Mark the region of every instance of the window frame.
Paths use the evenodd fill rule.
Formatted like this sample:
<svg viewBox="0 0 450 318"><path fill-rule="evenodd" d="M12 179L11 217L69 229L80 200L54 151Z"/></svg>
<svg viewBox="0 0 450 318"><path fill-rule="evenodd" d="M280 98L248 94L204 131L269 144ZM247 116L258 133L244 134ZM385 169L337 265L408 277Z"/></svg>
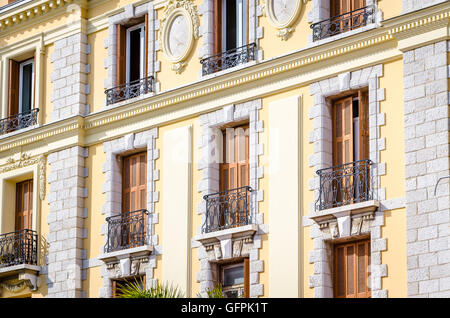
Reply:
<svg viewBox="0 0 450 318"><path fill-rule="evenodd" d="M130 83L130 69L131 63L130 59L131 53L130 55L131 47L131 38L130 36L131 32L141 29L140 38L140 50L139 54L140 56L139 60L140 66L140 79L145 78L145 65L146 39L146 24L147 23L143 22L126 28L126 47L125 51L126 65L126 83Z"/></svg>
<svg viewBox="0 0 450 318"><path fill-rule="evenodd" d="M23 92L23 68L28 65L32 64L31 83L31 92L30 97L31 95L30 106L30 111L35 108L34 107L34 101L35 69L35 61L34 57L29 59L28 59L19 63L19 81L18 102L18 114L20 114L24 113L23 108L22 94Z"/></svg>

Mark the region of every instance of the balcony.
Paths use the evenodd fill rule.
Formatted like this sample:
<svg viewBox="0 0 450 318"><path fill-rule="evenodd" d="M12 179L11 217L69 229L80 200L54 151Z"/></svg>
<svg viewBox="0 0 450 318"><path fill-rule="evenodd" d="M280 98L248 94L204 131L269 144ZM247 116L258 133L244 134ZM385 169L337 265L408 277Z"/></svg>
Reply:
<svg viewBox="0 0 450 318"><path fill-rule="evenodd" d="M2 135L18 130L33 126L37 124L38 114L39 110L40 109L36 108L29 111L18 114L13 115L4 119L0 120L0 135Z"/></svg>
<svg viewBox="0 0 450 318"><path fill-rule="evenodd" d="M149 212L146 210L138 210L131 212L123 213L116 216L108 217L106 220L108 224L107 242L104 248L105 253L109 253L122 250L146 245L148 241L146 233L147 216Z"/></svg>
<svg viewBox="0 0 450 318"><path fill-rule="evenodd" d="M225 52L210 56L201 60L202 68L202 74L203 76L207 75L224 70L246 63L250 61L256 60L256 43L253 43L233 49L232 49Z"/></svg>
<svg viewBox="0 0 450 318"><path fill-rule="evenodd" d="M144 78L127 83L105 90L107 105L110 105L133 98L149 93L153 92L153 85L154 79L152 75L148 77Z"/></svg>
<svg viewBox="0 0 450 318"><path fill-rule="evenodd" d="M362 27L375 22L375 12L376 14L375 6L371 5L356 10L315 23L310 26L313 31L313 42L317 41L342 33Z"/></svg>
<svg viewBox="0 0 450 318"><path fill-rule="evenodd" d="M319 170L316 172L320 178L319 197L316 202L316 211L318 211L373 200L373 192L372 179L370 175L370 166L373 164L372 161L367 159Z"/></svg>
<svg viewBox="0 0 450 318"><path fill-rule="evenodd" d="M249 198L252 191L251 187L247 186L224 191L203 196L206 203L206 218L202 228L202 233L208 233L237 227L247 225L253 223L249 211Z"/></svg>
<svg viewBox="0 0 450 318"><path fill-rule="evenodd" d="M31 230L26 229L18 231L0 235L0 268L8 267L16 265L26 264L31 265L37 265L38 255L37 256L38 248L37 242L38 240L38 236L36 232Z"/></svg>

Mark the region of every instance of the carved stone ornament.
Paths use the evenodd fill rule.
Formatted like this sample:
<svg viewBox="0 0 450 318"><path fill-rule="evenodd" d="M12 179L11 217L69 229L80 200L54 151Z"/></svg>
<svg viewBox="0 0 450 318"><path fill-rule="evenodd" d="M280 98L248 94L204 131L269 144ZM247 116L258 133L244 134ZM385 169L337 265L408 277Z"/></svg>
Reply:
<svg viewBox="0 0 450 318"><path fill-rule="evenodd" d="M178 74L182 72L186 65L185 59L187 58L192 49L194 40L199 39L199 30L200 22L197 9L193 2L189 0L170 0L166 6L161 21L160 33L159 36L160 46L168 60L174 65L170 68Z"/></svg>
<svg viewBox="0 0 450 318"><path fill-rule="evenodd" d="M13 279L6 281L0 282L0 287L5 290L11 293L16 294L21 292L27 288L33 289L33 286L29 280L17 279Z"/></svg>
<svg viewBox="0 0 450 318"><path fill-rule="evenodd" d="M295 23L304 3L305 5L308 0L263 0L263 11L265 16L267 16L269 23L273 26L278 29L277 36L281 38L281 40L288 40L289 36L295 29L291 26Z"/></svg>
<svg viewBox="0 0 450 318"><path fill-rule="evenodd" d="M43 155L33 158L29 155L25 153L21 153L20 158L17 160L10 158L7 161L6 165L0 168L0 173L2 173L37 164L38 166L39 190L39 196L41 200L45 200L45 156Z"/></svg>

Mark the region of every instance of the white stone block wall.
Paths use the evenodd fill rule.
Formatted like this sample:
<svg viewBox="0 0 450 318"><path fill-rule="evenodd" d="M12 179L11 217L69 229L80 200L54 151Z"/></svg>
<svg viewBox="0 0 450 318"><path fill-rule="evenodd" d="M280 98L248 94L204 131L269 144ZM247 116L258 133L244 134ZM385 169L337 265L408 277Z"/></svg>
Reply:
<svg viewBox="0 0 450 318"><path fill-rule="evenodd" d="M449 1L447 0L402 0L402 14L422 9L431 6Z"/></svg>
<svg viewBox="0 0 450 318"><path fill-rule="evenodd" d="M258 187L258 180L263 177L263 166L258 166L259 158L263 153L263 145L259 139L259 135L263 130L263 121L259 119L258 111L262 106L261 99L251 101L234 105L229 105L209 113L201 115L199 119L202 130L202 134L198 143L202 156L198 163L198 169L202 171L202 178L198 184L198 191L202 193L202 197L208 194L214 193L219 191L219 161L216 160L216 156L219 150L217 148L218 144L214 137L214 129L220 129L223 125L248 119L249 121L249 168L250 186L252 190L250 197L250 213L254 224L258 224L259 229L255 234L253 238L253 246L250 250L249 256L250 268L250 297L255 297L262 296L263 292L263 285L259 280L259 273L263 271L263 260L259 260L259 250L261 247L261 235L268 232L267 227L263 222L263 214L259 212L258 203L263 200L263 190ZM208 288L214 287L217 282L217 264L208 260L208 254L204 246L198 245L198 256L201 266L200 270L197 274L197 280L200 284L200 291L204 294ZM197 213L201 215L201 224L204 224L206 217L206 210L205 199L198 204ZM197 230L197 234L202 234L202 225Z"/></svg>
<svg viewBox="0 0 450 318"><path fill-rule="evenodd" d="M448 89L449 73L447 54L450 50L450 42L442 41L406 52L403 56L404 68L404 88L405 164L406 207L407 221L407 269L408 297L450 297L450 287L448 283L450 276L450 191L449 179L442 179L434 194L438 179L450 175L449 158L449 133L450 129L449 112L449 93Z"/></svg>
<svg viewBox="0 0 450 318"><path fill-rule="evenodd" d="M86 252L83 248L83 241L86 237L86 230L84 226L84 220L87 216L84 201L87 196L87 188L85 188L85 178L88 172L85 166L85 159L88 155L87 148L77 146L49 154L48 161L51 171L49 177L50 192L48 196L48 201L50 208L47 220L49 227L49 233L46 239L49 246L46 262L48 269L47 279L48 289L48 297L77 298L85 296L82 290L82 282L86 274L83 269L83 262L86 258Z"/></svg>
<svg viewBox="0 0 450 318"><path fill-rule="evenodd" d="M90 92L90 86L88 83L87 76L90 71L90 66L87 62L87 57L90 52L90 46L88 43L86 34L78 33L71 36L55 41L54 46L54 50L49 59L53 64L53 71L51 75L51 81L53 84L53 91L51 95L52 110L51 115L51 121L55 121L66 118L78 115L84 116L89 113L89 105L87 105L87 96Z"/></svg>

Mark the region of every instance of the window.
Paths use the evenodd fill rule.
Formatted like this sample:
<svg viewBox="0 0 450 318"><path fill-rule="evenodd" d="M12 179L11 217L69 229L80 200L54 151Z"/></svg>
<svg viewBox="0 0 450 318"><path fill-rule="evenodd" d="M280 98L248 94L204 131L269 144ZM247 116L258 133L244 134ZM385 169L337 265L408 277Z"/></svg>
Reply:
<svg viewBox="0 0 450 318"><path fill-rule="evenodd" d="M29 229L32 229L32 218L33 210L32 212L33 200L33 180L27 180L16 184L16 200L15 223L15 230L17 231Z"/></svg>
<svg viewBox="0 0 450 318"><path fill-rule="evenodd" d="M367 109L368 97L367 90L360 90L353 95L335 100L333 104L333 165L335 166L361 160L368 159L369 155L369 142L368 119L368 113Z"/></svg>
<svg viewBox="0 0 450 318"><path fill-rule="evenodd" d="M146 53L146 24L147 16L144 18L135 19L126 25L117 24L117 59L116 63L117 67L116 78L116 85L118 86L126 83L130 83L144 78L146 75L146 59L147 61Z"/></svg>
<svg viewBox="0 0 450 318"><path fill-rule="evenodd" d="M18 114L29 114L34 107L34 83L35 79L34 70L34 58L19 62L11 59L10 62L9 91L9 106L8 113L10 117Z"/></svg>
<svg viewBox="0 0 450 318"><path fill-rule="evenodd" d="M215 0L215 26L216 30L215 39L215 49L216 53L220 53L246 45L248 41L248 0Z"/></svg>
<svg viewBox="0 0 450 318"><path fill-rule="evenodd" d="M227 298L249 298L249 259L245 258L242 262L233 264L221 265L220 270L220 276L223 294Z"/></svg>
<svg viewBox="0 0 450 318"><path fill-rule="evenodd" d="M338 23L334 27L342 32L356 28L361 26L364 19L363 15L365 11L359 10L365 7L365 0L331 0L331 7L330 5L332 21ZM338 18L332 19L335 17L340 17Z"/></svg>
<svg viewBox="0 0 450 318"><path fill-rule="evenodd" d="M122 295L121 290L127 284L133 284L137 285L140 290L145 290L146 286L145 281L145 275L143 276L136 276L124 279L122 279L112 280L112 298L117 298Z"/></svg>
<svg viewBox="0 0 450 318"><path fill-rule="evenodd" d="M146 209L147 174L147 156L146 151L142 153L136 154L129 156L123 158L123 178L122 201L122 213L130 212L142 209Z"/></svg>
<svg viewBox="0 0 450 318"><path fill-rule="evenodd" d="M249 182L249 135L248 133L249 125L245 124L237 127L225 129L223 132L223 161L220 165L220 191L224 191L241 187L248 186Z"/></svg>
<svg viewBox="0 0 450 318"><path fill-rule="evenodd" d="M334 252L335 256L334 279L334 293L336 298L367 298L371 296L369 285L368 286L369 274L368 269L370 265L370 239L361 241L335 245Z"/></svg>

